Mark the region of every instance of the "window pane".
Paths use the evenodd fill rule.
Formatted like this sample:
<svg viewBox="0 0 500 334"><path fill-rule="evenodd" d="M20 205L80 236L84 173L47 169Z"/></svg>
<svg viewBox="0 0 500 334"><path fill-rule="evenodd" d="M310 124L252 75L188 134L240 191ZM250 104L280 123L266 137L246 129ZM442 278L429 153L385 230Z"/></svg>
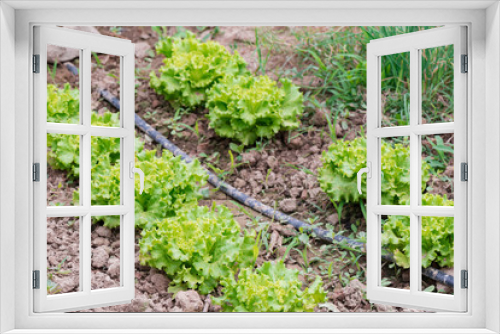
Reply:
<svg viewBox="0 0 500 334"><path fill-rule="evenodd" d="M91 239L92 253L91 264L92 268L91 285L92 290L102 289L120 286L120 257L120 236L121 216L97 216L92 218L92 228Z"/></svg>
<svg viewBox="0 0 500 334"><path fill-rule="evenodd" d="M407 216L393 216L382 216L381 222L382 226L381 247L381 277L380 286L387 287L402 289L409 289L410 285L410 218Z"/></svg>
<svg viewBox="0 0 500 334"><path fill-rule="evenodd" d="M120 127L120 112L108 102L102 98L101 94L103 91L107 91L116 97L118 102L120 99L120 62L121 58L117 56L103 54L92 52L91 66L92 76L91 81L92 111L91 125L95 126Z"/></svg>
<svg viewBox="0 0 500 334"><path fill-rule="evenodd" d="M423 188L422 205L445 206L453 206L454 192L454 134L444 134L442 135L427 135L421 137L422 147L422 182L427 185Z"/></svg>
<svg viewBox="0 0 500 334"><path fill-rule="evenodd" d="M382 113L381 126L400 126L409 125L410 105L410 56L409 52L381 56L381 107Z"/></svg>
<svg viewBox="0 0 500 334"><path fill-rule="evenodd" d="M120 138L100 137L92 137L91 148L92 159L91 182L91 205L120 205L120 145L121 147Z"/></svg>
<svg viewBox="0 0 500 334"><path fill-rule="evenodd" d="M409 136L401 137L381 138L381 205L410 205L410 153Z"/></svg>
<svg viewBox="0 0 500 334"><path fill-rule="evenodd" d="M47 122L57 123L76 124L80 123L80 103L79 78L80 50L58 46L51 45L47 45ZM72 64L73 73L65 66L69 63Z"/></svg>
<svg viewBox="0 0 500 334"><path fill-rule="evenodd" d="M449 275L453 275L454 257L454 217L421 217L421 238L422 268L438 269ZM435 281L423 275L422 278L422 291L437 293L454 294L453 287ZM454 279L460 279L456 277Z"/></svg>
<svg viewBox="0 0 500 334"><path fill-rule="evenodd" d="M62 218L47 218L47 294L59 294L79 291L80 287L79 263L80 249L80 221L79 217L66 217Z"/></svg>
<svg viewBox="0 0 500 334"><path fill-rule="evenodd" d="M80 205L79 194L79 183L80 151L79 147L80 141L80 136L76 135L54 134L47 134L47 206L61 206Z"/></svg>
<svg viewBox="0 0 500 334"><path fill-rule="evenodd" d="M432 123L453 122L454 118L454 48L452 44L447 46L443 46L421 50L422 86L422 103L421 107L422 113L422 123Z"/></svg>

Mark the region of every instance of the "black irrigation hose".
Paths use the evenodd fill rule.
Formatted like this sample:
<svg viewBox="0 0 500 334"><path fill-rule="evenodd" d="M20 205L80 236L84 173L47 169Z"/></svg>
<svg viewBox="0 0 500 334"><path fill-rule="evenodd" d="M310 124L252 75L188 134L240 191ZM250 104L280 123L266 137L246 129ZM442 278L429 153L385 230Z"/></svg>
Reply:
<svg viewBox="0 0 500 334"><path fill-rule="evenodd" d="M310 225L274 209L245 194L221 180L213 173L205 169L209 177L208 182L232 198L269 218L291 225L298 230L302 229L307 232L314 232L316 236L323 240L331 243L336 242L366 253L366 244L341 235L336 235L332 238L330 232ZM164 148L168 150L188 163L194 161L191 157L157 131L150 125L142 119L139 115L135 114L135 126L136 126ZM451 287L454 287L454 277L434 268L422 268L422 274L427 277ZM120 111L120 101L108 91L104 89L99 91L100 95L113 106ZM66 67L75 75L78 73L78 69L71 63L66 63ZM383 259L390 262L396 262L391 254L386 255L381 255Z"/></svg>

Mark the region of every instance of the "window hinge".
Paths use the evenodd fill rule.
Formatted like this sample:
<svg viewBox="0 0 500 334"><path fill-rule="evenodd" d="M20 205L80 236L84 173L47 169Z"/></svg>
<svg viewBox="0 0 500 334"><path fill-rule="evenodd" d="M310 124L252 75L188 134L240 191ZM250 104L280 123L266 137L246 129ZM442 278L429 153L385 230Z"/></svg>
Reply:
<svg viewBox="0 0 500 334"><path fill-rule="evenodd" d="M33 73L40 73L40 55L36 54L34 54L33 57Z"/></svg>
<svg viewBox="0 0 500 334"><path fill-rule="evenodd" d="M466 270L462 270L461 273L461 288L463 289L467 289L468 287L468 271Z"/></svg>
<svg viewBox="0 0 500 334"><path fill-rule="evenodd" d="M462 54L461 57L461 73L468 73L468 55Z"/></svg>
<svg viewBox="0 0 500 334"><path fill-rule="evenodd" d="M34 270L32 279L33 281L32 285L33 289L40 289L40 271L38 270Z"/></svg>
<svg viewBox="0 0 500 334"><path fill-rule="evenodd" d="M461 163L461 181L468 181L468 164L466 163Z"/></svg>
<svg viewBox="0 0 500 334"><path fill-rule="evenodd" d="M35 182L39 182L40 180L40 165L39 163L35 163L34 162L33 167L32 174L33 172L32 179Z"/></svg>

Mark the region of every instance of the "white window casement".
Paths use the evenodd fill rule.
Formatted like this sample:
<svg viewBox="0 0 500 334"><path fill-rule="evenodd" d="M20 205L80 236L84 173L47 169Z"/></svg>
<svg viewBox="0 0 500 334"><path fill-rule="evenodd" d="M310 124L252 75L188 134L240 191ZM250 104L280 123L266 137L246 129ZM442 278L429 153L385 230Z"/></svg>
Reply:
<svg viewBox="0 0 500 334"><path fill-rule="evenodd" d="M370 301L428 309L465 312L467 295L460 278L463 270L466 271L467 240L466 236L467 218L467 180L461 180L460 165L467 162L466 112L467 108L467 73L465 59L467 55L466 42L466 27L451 26L375 40L370 42L367 47L367 102L368 106L367 143L367 163L371 166L367 186L367 242L368 269L367 282L367 295ZM454 222L454 295L448 295L426 292L421 289L422 268L421 221L423 217L452 217ZM453 48L454 78L454 109L453 122L422 124L423 81L422 68L425 49ZM456 164L454 178L454 207L427 206L422 205L422 140L427 136L454 133L454 160ZM392 215L410 217L410 290L389 288L381 286L381 262L382 252L381 243L382 217ZM381 74L382 58L387 55L404 54L409 54L410 104L410 124L406 126L383 126L381 120L384 115L383 105L381 101L382 81ZM383 205L381 199L382 169L381 143L387 138L398 138L408 140L410 148L410 205Z"/></svg>
<svg viewBox="0 0 500 334"><path fill-rule="evenodd" d="M34 30L34 55L36 72L33 77L34 89L34 164L37 181L33 184L34 204L34 231L34 273L37 287L34 291L34 312L40 312L78 310L96 306L129 303L134 297L134 226L135 222L134 199L134 120L134 45L127 40L102 36L61 28L37 26ZM43 287L47 287L47 224L42 224L50 217L79 217L79 267L79 291L74 293L49 295ZM47 115L47 61L48 47L53 45L80 50L79 75L80 97L79 124L70 124L49 122ZM79 154L80 202L72 206L47 206L47 137L53 134L78 138ZM91 62L92 52L119 56L121 67L121 100L120 127L94 126L91 121ZM120 216L120 286L105 289L91 290L91 219L95 216ZM103 138L117 138L120 143L120 205L91 205L91 180L99 175L92 175L91 160L97 158L91 148L91 142L98 137Z"/></svg>
<svg viewBox="0 0 500 334"><path fill-rule="evenodd" d="M0 257L0 333L122 333L231 332L345 333L500 333L500 228L500 137L498 129L500 122L500 10L498 1L431 2L403 1L396 3L383 1L255 2L245 1L230 3L214 2L87 1L65 2L39 1L2 1L0 5ZM36 152L45 152L32 144L43 145L48 132L80 135L81 164L88 164L90 135L121 137L122 194L134 185L129 176L129 161L133 161L133 148L125 143L134 137L133 115L127 112L127 102L133 108L133 95L122 94L122 121L120 129L94 129L85 118L87 93L81 88L81 120L77 126L47 124L45 114L37 114L37 89L44 93L45 79L38 82L32 71L32 54L43 53L43 43L36 45L37 25L48 42L81 49L80 71L83 88L91 49L105 47L102 52L122 56L122 74L133 68L133 49L129 41L96 41L69 37L54 27L63 25L132 26L145 25L373 25L447 26L420 33L372 42L369 48L369 87L380 87L378 61L384 54L410 52L411 61L411 110L419 110L419 50L436 46L455 45L455 111L453 124L420 125L419 113L412 113L409 127L380 128L378 88L369 91L369 109L377 111L370 114L368 122L368 161L372 162L372 177L369 182L369 248L368 297L379 302L441 310L453 312L398 314L332 314L76 314L59 312L64 310L123 301L133 299L133 277L126 279L134 267L127 269L126 254L122 259L122 286L93 296L84 274L81 278L81 290L68 298L64 306L51 302L50 297L32 290L32 272L37 262L46 261L45 254L37 254L36 249L47 242L36 231L35 221L49 216L69 215L82 217L81 229L90 224L92 214L122 215L122 229L131 228L129 242L133 243L133 198L122 197L122 205L112 208L92 207L83 187L80 206L58 210L46 207L46 199L37 203L36 186L30 178ZM450 133L455 133L455 167L461 162L469 163L469 182L461 182L459 173L455 174L455 207L422 207L419 202L420 136ZM419 243L419 225L421 216L455 217L455 244L460 251L456 256L454 296L450 297L420 291L421 269ZM411 220L410 291L394 291L380 286L380 219L389 214L409 215ZM409 136L412 159L410 168L411 182L410 205L393 208L381 206L379 182L380 139L390 136ZM459 289L461 269L469 272L469 289ZM460 73L461 54L469 55L468 75ZM133 74L123 77L123 84L134 90ZM82 171L83 184L90 186L89 172ZM85 262L90 259L82 258L81 272L85 273ZM85 248L85 233L82 229L81 247ZM40 162L43 169L44 161L41 153Z"/></svg>

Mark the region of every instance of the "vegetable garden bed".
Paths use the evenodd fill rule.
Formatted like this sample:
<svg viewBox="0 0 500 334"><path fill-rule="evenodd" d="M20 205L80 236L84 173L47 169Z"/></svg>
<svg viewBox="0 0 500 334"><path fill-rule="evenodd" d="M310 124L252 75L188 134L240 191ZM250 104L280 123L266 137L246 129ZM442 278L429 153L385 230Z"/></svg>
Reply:
<svg viewBox="0 0 500 334"><path fill-rule="evenodd" d="M239 190L267 205L325 230L361 241L366 241L366 221L364 215L364 198L357 193L355 175L365 162L364 127L366 120L365 44L369 39L407 31L399 30L316 27L97 27L98 33L129 39L136 44L136 112L166 137L199 162L187 165L160 147L146 135L137 130L137 163L146 173L146 195L136 197L136 262L136 297L131 304L93 309L87 312L204 312L235 311L410 312L414 310L368 303L365 294L366 259L363 253L320 241L305 231L298 231L262 216L207 185L202 165ZM78 290L78 256L70 246L78 240L78 221L70 219L50 219L48 241L50 293L64 293ZM96 289L119 285L119 231L112 217L96 218L92 233L92 287ZM453 178L453 164L449 149L453 144L453 136L444 136L425 141L424 201L452 206L453 193L448 180ZM119 65L113 57L93 55L93 106L97 122L112 122L117 110L97 94L100 88L119 96ZM405 222L395 217L390 217L385 232L387 248L395 254L397 264L387 263L383 268L386 285L408 289L409 277L404 236ZM73 176L76 172L57 157L52 157L47 189L50 203L69 206L78 185ZM391 142L386 147L387 155L396 158L399 169L387 169L388 188L382 193L387 204L405 201L404 188L410 186L404 175L404 164L409 162L407 144ZM49 81L59 92L68 81L67 94L78 87L65 66L56 63L50 70ZM93 204L112 204L114 181L109 177L94 185ZM453 257L439 249L427 260L427 265L450 272ZM195 49L211 56L212 63L203 63L193 52L175 53L173 46L185 50ZM452 294L450 287L424 279L425 289ZM443 240L447 238L451 221L432 221L433 226L442 226ZM436 113L447 109L446 91L436 91L441 98ZM255 108L267 108L269 116L254 120ZM113 171L113 160L95 164ZM200 66L199 73L184 63L190 56L192 63ZM112 152L114 143L102 141L100 147ZM162 183L162 195L147 190ZM59 244L69 249L65 257L57 253ZM281 277L282 287L276 287L269 277ZM204 246L180 244L198 239ZM175 85L164 78L183 77ZM208 255L218 260L199 262ZM286 110L278 118L273 110ZM244 297L235 291L247 291ZM236 278L229 270L240 273ZM206 41L215 41L209 48ZM269 304L266 299L279 300ZM248 121L258 125L248 127Z"/></svg>

